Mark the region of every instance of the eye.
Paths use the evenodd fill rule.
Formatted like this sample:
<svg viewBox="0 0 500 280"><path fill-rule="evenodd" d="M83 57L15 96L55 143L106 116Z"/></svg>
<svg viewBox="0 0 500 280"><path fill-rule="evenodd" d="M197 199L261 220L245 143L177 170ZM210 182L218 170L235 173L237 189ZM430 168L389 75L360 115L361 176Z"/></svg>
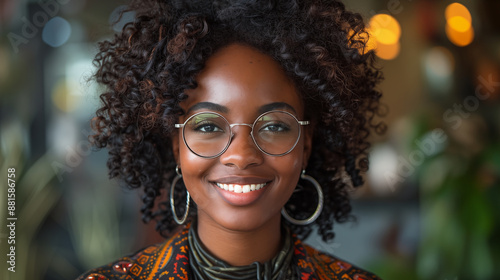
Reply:
<svg viewBox="0 0 500 280"><path fill-rule="evenodd" d="M289 126L283 123L273 122L275 123L269 123L264 125L260 130L266 132L286 132L290 130Z"/></svg>
<svg viewBox="0 0 500 280"><path fill-rule="evenodd" d="M196 131L202 132L204 133L223 132L223 129L222 129L214 123L206 121L204 122L198 123L194 129Z"/></svg>

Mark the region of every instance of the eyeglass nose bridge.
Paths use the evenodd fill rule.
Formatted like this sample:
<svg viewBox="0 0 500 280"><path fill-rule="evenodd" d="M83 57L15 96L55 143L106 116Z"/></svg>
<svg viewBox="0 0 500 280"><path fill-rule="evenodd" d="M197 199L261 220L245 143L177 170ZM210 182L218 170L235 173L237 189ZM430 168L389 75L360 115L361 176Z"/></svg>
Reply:
<svg viewBox="0 0 500 280"><path fill-rule="evenodd" d="M240 123L233 123L235 124L231 124L229 125L232 131L232 128L235 126L241 126L241 125L250 127L253 131L253 126L252 124Z"/></svg>
<svg viewBox="0 0 500 280"><path fill-rule="evenodd" d="M231 133L230 140L228 146L232 143L233 138L235 134L234 134L232 129L233 129L234 126L247 126L251 129L250 134L251 137L255 145L261 150L259 146L257 144L254 138L253 133L253 124L241 123L236 123L232 124L229 124Z"/></svg>

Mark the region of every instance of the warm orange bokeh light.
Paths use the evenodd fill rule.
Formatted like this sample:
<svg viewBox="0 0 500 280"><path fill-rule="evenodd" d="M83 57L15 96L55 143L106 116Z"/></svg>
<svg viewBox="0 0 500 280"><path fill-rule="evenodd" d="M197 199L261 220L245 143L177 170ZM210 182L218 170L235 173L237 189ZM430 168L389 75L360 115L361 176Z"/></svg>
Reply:
<svg viewBox="0 0 500 280"><path fill-rule="evenodd" d="M400 51L400 43L398 42L394 44L387 45L379 42L377 45L376 51L376 55L381 58L385 60L391 60L397 57Z"/></svg>
<svg viewBox="0 0 500 280"><path fill-rule="evenodd" d="M469 11L464 5L457 3L453 3L448 5L445 11L445 16L447 21L446 28L446 33L449 40L454 44L461 47L469 45L473 41L474 37L474 31L472 27L472 19L471 15Z"/></svg>
<svg viewBox="0 0 500 280"><path fill-rule="evenodd" d="M471 28L471 22L466 20L466 19L461 16L455 16L448 19L447 24L452 28L459 32L465 32L469 29Z"/></svg>
<svg viewBox="0 0 500 280"><path fill-rule="evenodd" d="M376 39L380 43L389 45L394 44L398 42L401 35L401 28L397 20L393 17L387 14L377 14L370 19L369 25L371 33Z"/></svg>
<svg viewBox="0 0 500 280"><path fill-rule="evenodd" d="M453 28L448 24L446 26L446 33L449 40L454 44L461 47L469 45L473 40L474 38L474 31L471 27L464 32L460 32Z"/></svg>
<svg viewBox="0 0 500 280"><path fill-rule="evenodd" d="M469 11L464 5L457 3L453 3L449 5L448 5L445 11L445 17L447 21L454 17L461 17L463 18L470 23L472 19Z"/></svg>
<svg viewBox="0 0 500 280"><path fill-rule="evenodd" d="M400 49L400 45L399 41L401 34L401 28L399 22L393 17L387 14L378 14L373 16L370 20L367 30L370 34L370 37L367 44L366 51L373 49L375 50L377 56L385 60L391 60L398 56Z"/></svg>

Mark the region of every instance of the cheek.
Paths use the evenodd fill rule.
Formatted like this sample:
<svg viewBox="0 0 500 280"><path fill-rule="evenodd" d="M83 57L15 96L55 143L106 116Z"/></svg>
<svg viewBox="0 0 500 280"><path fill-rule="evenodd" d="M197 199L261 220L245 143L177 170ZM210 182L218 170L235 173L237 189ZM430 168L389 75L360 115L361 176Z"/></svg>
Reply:
<svg viewBox="0 0 500 280"><path fill-rule="evenodd" d="M276 179L277 179L275 187L269 190L269 195L267 196L265 201L262 201L261 209L270 215L279 215L281 208L285 205L292 195L297 185L300 175L302 164L301 157L302 159L301 153L291 152L291 153L282 157L270 158L269 162L269 167L273 169L277 176ZM263 217L267 216L263 213Z"/></svg>
<svg viewBox="0 0 500 280"><path fill-rule="evenodd" d="M287 160L288 164L287 165L291 172L295 173L297 172L301 172L304 165L304 139L305 138L301 137L295 148L287 156L290 156Z"/></svg>
<svg viewBox="0 0 500 280"><path fill-rule="evenodd" d="M301 140L297 145L297 147L289 154L290 156L285 162L281 164L282 168L280 173L284 174L284 179L287 180L287 183L290 187L287 200L292 193L295 188L298 181L304 165L304 152L303 141Z"/></svg>
<svg viewBox="0 0 500 280"><path fill-rule="evenodd" d="M214 163L214 159L206 159L199 157L191 152L183 143L179 148L179 156L180 166L182 173L184 183L192 198L195 201L199 208L203 208L202 201L209 201L208 198L210 195L210 193L205 192L211 188L206 188L206 184L208 184L207 178L207 174L211 167Z"/></svg>
<svg viewBox="0 0 500 280"><path fill-rule="evenodd" d="M292 156L292 155L288 158L283 158L283 160L281 161L277 161L275 165L277 170L278 169L280 174L284 174L282 176L286 177L288 175L293 174L300 173L302 166L302 155L301 153L297 153Z"/></svg>
<svg viewBox="0 0 500 280"><path fill-rule="evenodd" d="M301 173L303 164L303 154L301 149L294 149L291 153L285 156L281 157L274 158L273 162L273 166L276 172L279 176L281 185L282 185L281 191L286 193L286 201L292 193L295 188Z"/></svg>

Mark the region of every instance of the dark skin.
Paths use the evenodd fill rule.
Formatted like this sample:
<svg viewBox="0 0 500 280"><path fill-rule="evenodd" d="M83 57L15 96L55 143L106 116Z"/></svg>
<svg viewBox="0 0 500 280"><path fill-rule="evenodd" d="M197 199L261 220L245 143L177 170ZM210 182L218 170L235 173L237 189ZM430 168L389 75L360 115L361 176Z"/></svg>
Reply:
<svg viewBox="0 0 500 280"><path fill-rule="evenodd" d="M202 158L192 153L183 142L180 130L173 138L173 148L176 160L182 172L184 183L198 207L198 234L205 247L218 258L234 266L248 265L256 261L263 263L273 258L282 246L280 222L281 218L281 210L291 195L297 184L301 172L306 166L311 151L312 129L309 125L301 128L302 134L297 145L290 153L283 156L270 156L263 153L256 147L250 136L250 128L246 126L235 126L232 131L235 135L229 147L221 156L211 159ZM230 123L244 123L251 124L262 112L272 109L284 110L293 114L300 120L304 120L304 106L296 88L277 62L270 57L253 48L238 44L232 44L219 51L208 60L205 68L197 78L198 87L187 92L188 98L180 104L186 114L179 118L179 123L183 123L188 117L198 112L209 111L221 113ZM225 191L216 186L216 183L237 184L266 184L260 191L243 194Z"/></svg>

